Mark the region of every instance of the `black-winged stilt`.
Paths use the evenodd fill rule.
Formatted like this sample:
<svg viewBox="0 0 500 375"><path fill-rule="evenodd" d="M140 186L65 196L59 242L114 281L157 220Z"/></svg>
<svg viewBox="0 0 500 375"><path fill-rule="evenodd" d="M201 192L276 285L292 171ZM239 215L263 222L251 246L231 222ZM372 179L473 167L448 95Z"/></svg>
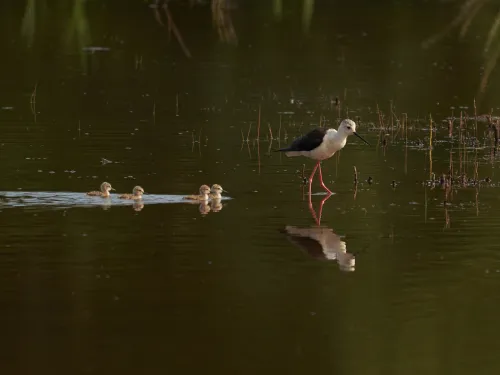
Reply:
<svg viewBox="0 0 500 375"><path fill-rule="evenodd" d="M309 194L311 194L311 187L313 178L316 171L319 167L320 184L329 194L333 193L327 188L322 179L321 162L322 161L331 157L346 145L347 137L353 134L360 138L364 142L369 145L369 143L360 136L356 131L356 123L348 118L342 121L337 130L330 128L316 128L302 136L294 140L288 147L282 148L276 151L284 152L288 157L301 156L305 156L317 161L316 165L313 170L309 178Z"/></svg>

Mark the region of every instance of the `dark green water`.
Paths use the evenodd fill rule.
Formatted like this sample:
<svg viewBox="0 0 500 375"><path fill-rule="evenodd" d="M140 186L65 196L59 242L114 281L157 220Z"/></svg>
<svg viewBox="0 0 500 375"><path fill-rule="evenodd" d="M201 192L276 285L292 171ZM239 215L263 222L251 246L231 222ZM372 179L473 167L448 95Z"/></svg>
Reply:
<svg viewBox="0 0 500 375"><path fill-rule="evenodd" d="M455 189L444 207L445 191L420 184L430 175L427 147L413 147L419 141L428 142L428 122L415 120L431 113L439 129L434 135L433 170L438 176L449 169L450 145L443 119L460 106L472 107L483 63L480 54L485 31L477 28L461 45L451 36L434 49L422 50L419 44L456 13L447 4L389 4L378 7L359 1L341 8L318 2L308 38L294 22L300 19L300 5L285 12L283 24L276 24L268 8L235 2L234 19L239 45L230 46L219 43L206 6L173 10L193 57L188 60L174 41L167 45L167 31L156 23L148 7L134 2L129 13L112 2L88 5L93 45L111 48L107 51L80 54L75 41L67 51L59 44L65 7L54 7L41 19L30 50L19 32L24 9L11 7L0 18L8 36L2 38L6 51L0 76L0 171L3 191L83 192L97 189L101 181L109 181L120 192L129 192L137 183L151 194L193 194L201 184L222 184L232 198L219 211L201 215L196 204L147 204L139 212L128 206L73 208L11 207L0 201L0 317L1 321L0 368L4 373L241 374L492 374L498 372L500 284L498 159L490 156L489 140L484 141L486 125L479 123L478 134L483 147L478 149L479 177L490 177L493 184ZM338 126L334 97L341 98L341 117L359 118L357 131L373 145L368 147L352 136L339 156L323 163L324 180L335 193L323 205L321 226L342 237L332 239L340 261L317 259L318 249L309 241L291 241L284 231L290 227L317 230L301 180L303 163L309 173L314 163L304 158L291 158L268 151L289 142L326 118L326 125ZM409 148L399 135L384 148L377 145L377 103L388 117L391 99L398 115L406 112L418 129L409 132ZM494 73L488 90L478 100L479 114L496 108ZM277 138L281 114L281 140L268 144L268 123ZM356 265L348 272L339 263L354 256ZM36 120L29 102L36 82ZM452 153L455 170L460 166L456 141ZM353 165L358 168L360 184L353 189ZM260 142L256 142L259 104L261 108ZM474 157L471 150L466 168L471 177ZM245 137L251 124L250 143L242 143L242 131ZM315 209L324 196L312 195ZM136 56L142 56L142 65L136 66ZM322 192L316 181L312 192Z"/></svg>

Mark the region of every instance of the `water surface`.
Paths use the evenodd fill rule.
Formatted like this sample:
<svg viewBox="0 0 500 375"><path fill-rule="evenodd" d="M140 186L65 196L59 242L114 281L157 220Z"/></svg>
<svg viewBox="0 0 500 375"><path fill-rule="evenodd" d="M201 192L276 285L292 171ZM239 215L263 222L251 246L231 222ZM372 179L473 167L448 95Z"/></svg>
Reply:
<svg viewBox="0 0 500 375"><path fill-rule="evenodd" d="M0 301L3 326L0 346L1 368L5 373L208 373L491 374L500 370L498 357L500 264L497 228L500 223L496 156L492 156L486 124L479 123L477 160L471 148L462 168L472 177L476 159L480 179L491 178L491 182L446 191L422 182L449 170L451 150L453 168L459 169L461 151L456 130L451 144L445 119L462 105L470 116L479 74L472 41L467 54L449 40L438 50L421 50L419 42L451 12L439 7L431 18L426 7L365 7L354 17L349 5L335 12L320 3L308 42L301 37L276 40L252 24L266 13L260 8L242 4L234 17L240 34L238 47L219 44L215 35L203 36L192 26L187 9L175 11L194 57L188 60L178 46L166 43L165 31L155 23L146 5L133 21L117 7L88 13L96 19L92 45L105 49L84 50L85 66L80 52L43 48L50 35L37 33L32 49L25 49L21 35L5 42L14 50L6 58L0 95L0 168L3 196L0 205ZM323 163L324 180L335 193L323 204L320 231L309 206L301 171L309 174L314 164L305 158L290 158L271 151L319 124L336 127L347 114L358 122L358 132L372 144L368 147L353 136L339 155ZM109 181L120 194L139 184L149 193L141 209L114 200L110 206L87 204L83 192L97 189L102 181ZM196 192L201 184L220 184L231 193L220 209L202 214L198 206L169 199ZM377 104L389 122L391 99L398 117L407 112L413 126L407 148L404 137L387 130L387 147L379 143ZM332 235L328 256L321 256L321 246L303 235L319 232ZM431 170L428 146L428 113L432 114L436 128ZM479 114L494 108L494 84L478 106ZM324 196L316 181L311 202L317 211ZM302 35L289 20L280 32L285 35ZM193 14L211 27L209 14L196 7ZM29 100L37 83L36 110ZM353 166L357 167L359 184L353 185ZM415 26L427 19L429 31ZM148 204L147 198L160 199L159 204ZM261 127L256 142L260 106ZM341 101L340 117L335 97Z"/></svg>

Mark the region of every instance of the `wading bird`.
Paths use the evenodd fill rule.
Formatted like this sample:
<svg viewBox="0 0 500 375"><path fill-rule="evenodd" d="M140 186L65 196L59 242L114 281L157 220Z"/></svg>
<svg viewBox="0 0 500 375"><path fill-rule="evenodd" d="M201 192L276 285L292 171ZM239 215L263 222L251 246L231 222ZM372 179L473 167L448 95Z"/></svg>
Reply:
<svg viewBox="0 0 500 375"><path fill-rule="evenodd" d="M313 177L319 166L320 185L330 194L333 194L324 183L322 178L321 161L328 159L333 156L336 152L340 150L346 145L347 137L353 134L359 138L368 145L370 144L360 136L356 131L356 123L348 118L342 121L337 130L330 128L316 128L302 136L294 140L288 147L282 148L275 151L284 152L289 157L304 156L317 161L316 165L313 170L309 178L309 194L311 194L311 188Z"/></svg>

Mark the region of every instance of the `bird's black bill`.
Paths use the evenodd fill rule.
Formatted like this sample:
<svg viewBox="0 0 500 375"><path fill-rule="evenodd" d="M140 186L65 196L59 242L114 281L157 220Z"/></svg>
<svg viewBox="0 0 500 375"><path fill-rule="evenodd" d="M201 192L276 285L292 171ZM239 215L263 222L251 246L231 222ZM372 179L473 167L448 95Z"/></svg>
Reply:
<svg viewBox="0 0 500 375"><path fill-rule="evenodd" d="M370 146L371 145L356 132L352 133L359 138L365 143Z"/></svg>

